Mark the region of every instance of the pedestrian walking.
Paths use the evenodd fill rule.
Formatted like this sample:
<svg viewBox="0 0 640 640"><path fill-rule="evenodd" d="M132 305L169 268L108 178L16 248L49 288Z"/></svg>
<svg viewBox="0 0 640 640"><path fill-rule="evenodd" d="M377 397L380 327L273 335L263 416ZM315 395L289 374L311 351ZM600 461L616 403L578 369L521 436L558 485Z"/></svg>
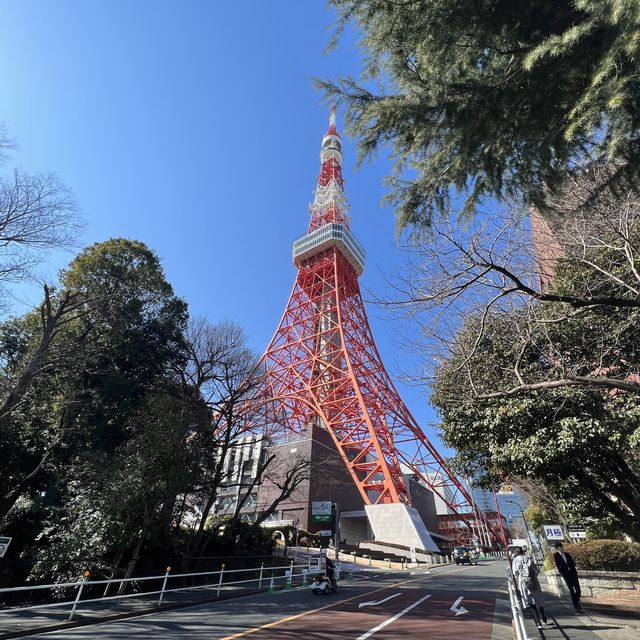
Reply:
<svg viewBox="0 0 640 640"><path fill-rule="evenodd" d="M577 612L581 612L582 608L580 603L581 593L581 589L574 560L570 553L566 552L561 542L555 542L554 560L557 569L562 576L568 588L572 603Z"/></svg>
<svg viewBox="0 0 640 640"><path fill-rule="evenodd" d="M538 628L541 628L548 623L545 611L545 598L538 578L539 570L534 559L529 556L525 556L521 547L515 547L513 551L512 568L513 575L516 579L519 591L524 605L532 608L536 615Z"/></svg>

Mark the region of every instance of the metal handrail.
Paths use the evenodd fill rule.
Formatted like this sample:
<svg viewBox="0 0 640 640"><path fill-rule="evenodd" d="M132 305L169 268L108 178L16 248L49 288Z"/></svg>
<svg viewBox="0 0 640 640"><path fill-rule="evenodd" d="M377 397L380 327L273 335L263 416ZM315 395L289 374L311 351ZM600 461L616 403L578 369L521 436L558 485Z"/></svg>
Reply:
<svg viewBox="0 0 640 640"><path fill-rule="evenodd" d="M508 589L509 593L511 610L516 634L516 640L530 640L526 632L522 604L516 588L514 578L510 566L507 567L508 585Z"/></svg>
<svg viewBox="0 0 640 640"><path fill-rule="evenodd" d="M0 608L0 614L4 612L14 612L57 607L71 606L71 610L68 620L72 620L78 606L92 602L117 600L127 598L160 595L156 606L160 606L166 593L207 588L217 588L216 598L224 587L257 582L259 591L263 589L263 583L268 582L270 587L274 586L275 581L284 579L290 582L296 577L305 577L304 570L297 574L294 569L306 567L306 564L296 564L292 562L286 565L265 567L263 562L260 567L224 571L224 567L218 571L171 574L169 570L162 575L96 580L90 580L88 576L72 582L5 588L0 589L0 593L5 593L49 589L60 589L72 587L78 587L74 599L52 603L46 603L21 607L12 607ZM146 591L130 594L119 594L97 598L81 599L83 589L90 586L118 583L149 581L152 580L163 580L162 590ZM186 587L167 588L167 581L172 578L180 578L215 575L219 577L217 581ZM259 572L259 576L245 580L234 580L230 582L223 582L223 577L235 574L250 572ZM264 572L272 572L285 569L284 575L265 577Z"/></svg>

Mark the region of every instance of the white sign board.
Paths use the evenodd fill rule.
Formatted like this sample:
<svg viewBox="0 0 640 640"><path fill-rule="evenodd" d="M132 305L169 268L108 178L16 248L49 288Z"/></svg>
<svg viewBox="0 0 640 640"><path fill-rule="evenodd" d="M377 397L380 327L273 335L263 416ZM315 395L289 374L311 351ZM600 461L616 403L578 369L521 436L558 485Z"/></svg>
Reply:
<svg viewBox="0 0 640 640"><path fill-rule="evenodd" d="M332 503L329 501L315 501L311 503L311 521L317 523L324 522L331 523L332 511Z"/></svg>
<svg viewBox="0 0 640 640"><path fill-rule="evenodd" d="M552 541L562 541L565 539L562 527L558 524L554 524L552 525L543 525L544 534L547 540Z"/></svg>
<svg viewBox="0 0 640 640"><path fill-rule="evenodd" d="M585 527L576 525L568 525L569 537L573 539L586 539L586 531Z"/></svg>
<svg viewBox="0 0 640 640"><path fill-rule="evenodd" d="M509 546L513 546L528 547L528 542L526 539L522 538L523 539L517 538L513 538Z"/></svg>
<svg viewBox="0 0 640 640"><path fill-rule="evenodd" d="M322 537L331 537L332 535L332 531L330 530L320 530L319 532L318 530L318 535Z"/></svg>
<svg viewBox="0 0 640 640"><path fill-rule="evenodd" d="M11 537L0 537L0 558L4 557L5 554L9 546L12 539Z"/></svg>
<svg viewBox="0 0 640 640"><path fill-rule="evenodd" d="M315 574L320 573L324 573L326 569L326 558L322 557L314 557L309 559L308 564L309 572Z"/></svg>
<svg viewBox="0 0 640 640"><path fill-rule="evenodd" d="M332 511L332 503L329 501L319 501L315 502L312 502L312 515L331 515Z"/></svg>

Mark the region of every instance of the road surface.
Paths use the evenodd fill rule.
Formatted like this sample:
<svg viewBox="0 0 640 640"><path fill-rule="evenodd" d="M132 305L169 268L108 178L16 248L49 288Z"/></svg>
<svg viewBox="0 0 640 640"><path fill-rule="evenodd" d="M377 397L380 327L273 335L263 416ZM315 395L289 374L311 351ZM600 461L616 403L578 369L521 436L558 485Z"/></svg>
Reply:
<svg viewBox="0 0 640 640"><path fill-rule="evenodd" d="M170 611L147 614L125 620L97 624L45 634L35 634L27 637L47 639L67 638L71 640L132 639L152 638L162 640L180 638L216 640L232 640L243 638L250 640L348 640L391 640L399 638L410 640L448 640L452 639L481 640L506 640L511 638L510 614L505 601L505 564L503 559L493 559L474 566L436 566L414 572L393 573L371 570L358 572L353 580L342 581L338 592L327 596L312 596L309 588L258 594Z"/></svg>

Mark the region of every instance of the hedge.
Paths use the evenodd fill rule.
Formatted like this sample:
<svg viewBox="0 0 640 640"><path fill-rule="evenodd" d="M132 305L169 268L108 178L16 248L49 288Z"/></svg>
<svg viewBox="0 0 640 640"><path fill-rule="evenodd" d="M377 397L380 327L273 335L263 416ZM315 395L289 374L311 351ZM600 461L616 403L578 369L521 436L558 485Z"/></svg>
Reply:
<svg viewBox="0 0 640 640"><path fill-rule="evenodd" d="M636 570L640 564L640 543L606 539L601 539L565 545L565 550L571 554L578 569L589 570ZM553 559L549 557L550 562L544 562L547 566L555 567Z"/></svg>

